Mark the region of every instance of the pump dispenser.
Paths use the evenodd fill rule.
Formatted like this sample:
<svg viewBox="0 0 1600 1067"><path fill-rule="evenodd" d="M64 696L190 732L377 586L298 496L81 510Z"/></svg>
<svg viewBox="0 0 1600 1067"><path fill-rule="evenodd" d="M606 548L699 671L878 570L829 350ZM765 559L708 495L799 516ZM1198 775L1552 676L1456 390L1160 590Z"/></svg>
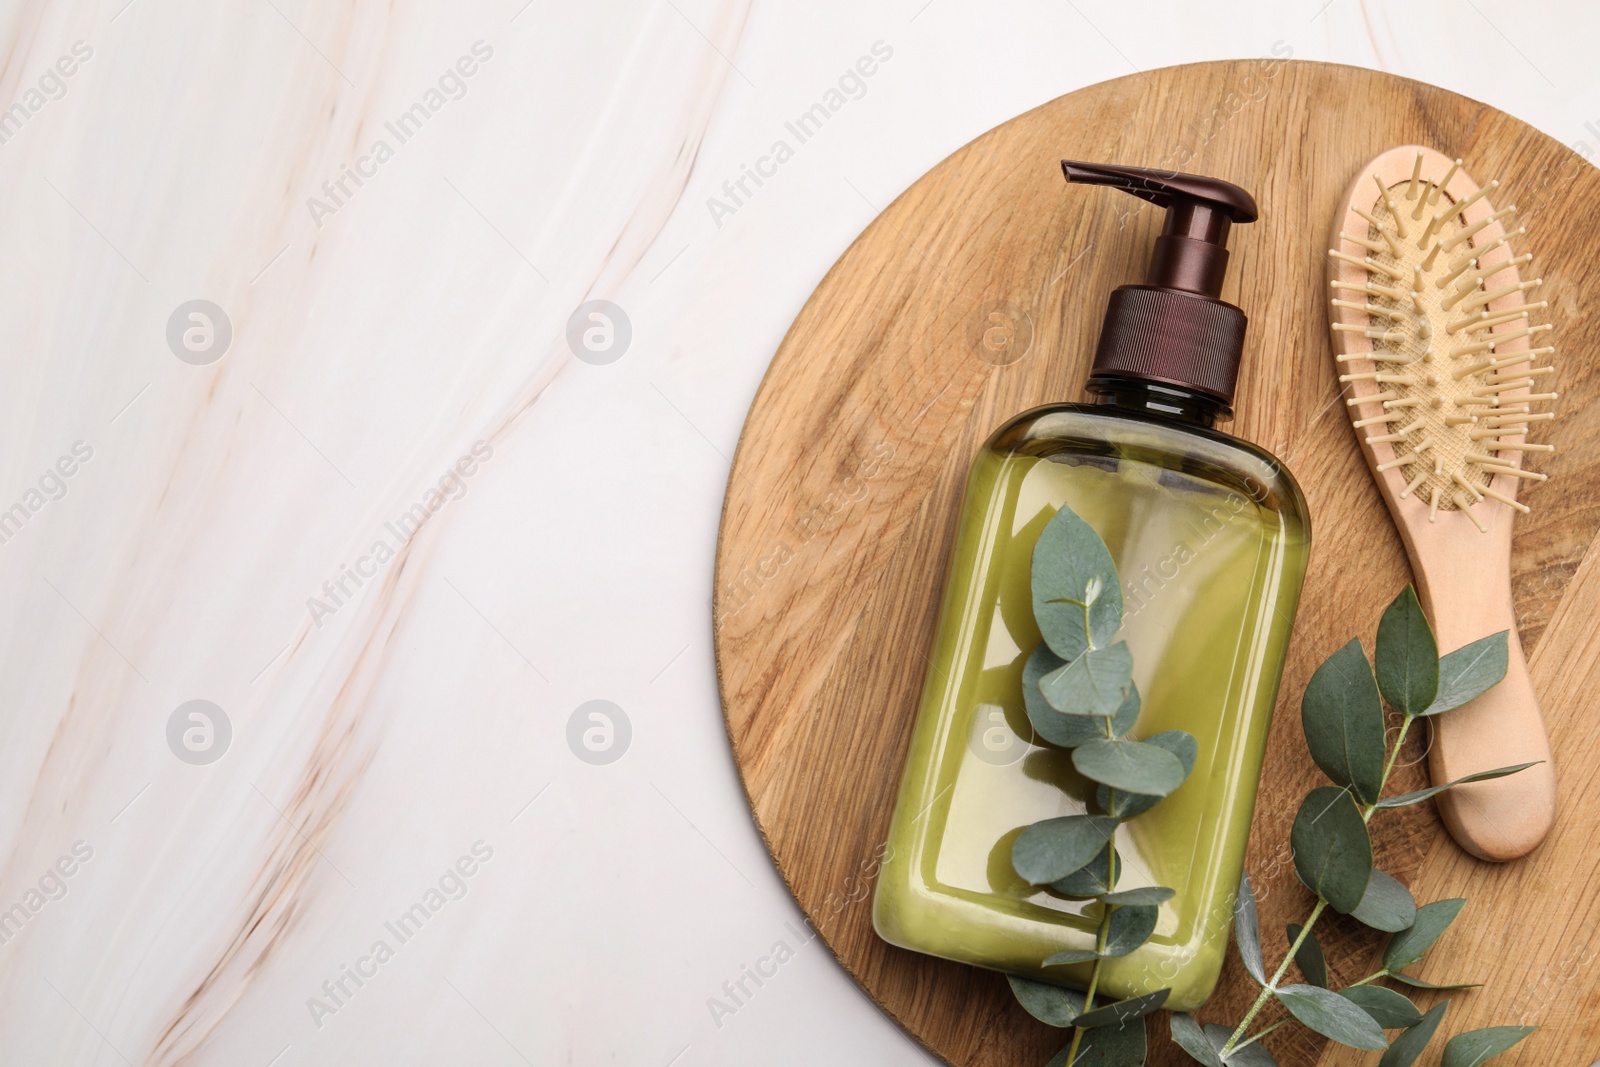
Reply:
<svg viewBox="0 0 1600 1067"><path fill-rule="evenodd" d="M1229 257L1226 244L1232 224L1254 222L1259 215L1253 198L1243 188L1217 179L1137 168L1061 161L1068 182L1113 186L1167 209L1165 223L1152 255L1146 284L1121 286L1111 295L1090 379L1090 390L1119 379L1169 383L1208 394L1230 408L1248 320L1242 310L1219 299Z"/></svg>
<svg viewBox="0 0 1600 1067"><path fill-rule="evenodd" d="M1221 299L1232 226L1258 218L1251 194L1220 179L1135 167L1063 161L1068 183L1113 186L1167 210L1143 284L1125 284L1112 292L1087 383L1093 403L1055 403L1019 415L997 429L973 461L947 571L944 600L873 906L878 934L898 946L1015 974L1082 986L1090 966L1042 968L1042 960L1057 952L1095 948L1095 903L1018 879L1009 863L1011 845L1022 828L1049 817L1097 812L1094 786L1077 776L1066 753L1033 736L1022 693L1023 664L1038 643L1029 582L1034 541L1058 508L1067 504L1107 542L1123 585L1123 628L1143 702L1135 737L1178 728L1195 736L1200 751L1190 778L1166 800L1128 822L1118 840L1122 890L1157 884L1178 891L1160 910L1155 935L1132 954L1102 962L1099 992L1116 999L1170 987L1167 1008L1191 1011L1209 997L1222 967L1271 716L1310 548L1304 498L1290 473L1268 452L1212 428L1231 412L1246 334L1246 313Z"/></svg>

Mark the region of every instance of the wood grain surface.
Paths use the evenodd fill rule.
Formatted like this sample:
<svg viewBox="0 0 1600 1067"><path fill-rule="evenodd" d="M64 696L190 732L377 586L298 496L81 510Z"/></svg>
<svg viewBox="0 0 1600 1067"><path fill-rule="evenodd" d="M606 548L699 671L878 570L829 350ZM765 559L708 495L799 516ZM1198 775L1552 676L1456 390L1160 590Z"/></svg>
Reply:
<svg viewBox="0 0 1600 1067"><path fill-rule="evenodd" d="M1534 513L1518 519L1511 566L1517 618L1560 763L1561 808L1552 838L1527 860L1492 866L1464 855L1425 805L1374 820L1378 864L1412 885L1420 901L1465 894L1470 910L1423 967L1425 977L1486 981L1485 989L1458 995L1443 1028L1537 1021L1545 1028L1497 1064L1589 1063L1600 1050L1599 944L1590 944L1600 912L1587 850L1600 826L1600 785L1591 756L1600 741L1584 697L1600 679L1600 563L1595 558L1599 391L1580 321L1600 230L1600 175L1560 143L1489 107L1433 87L1354 67L1249 59L1165 69L1093 86L1050 102L987 133L945 160L893 202L842 256L794 322L752 406L730 474L718 550L714 609L718 673L730 737L757 824L783 876L832 951L879 1005L939 1057L958 1065L1041 1065L1062 1044L1060 1034L1026 1017L997 975L888 947L872 933L869 896L912 725L965 474L979 444L1009 416L1038 403L1079 399L1107 297L1114 286L1140 280L1163 213L1115 191L1066 188L1057 165L1061 157L1173 168L1230 179L1255 193L1262 221L1235 229L1225 297L1251 315L1232 432L1275 451L1299 477L1312 511L1315 545L1271 735L1249 856L1271 963L1284 953L1283 924L1303 916L1309 897L1293 878L1286 837L1300 797L1322 780L1303 748L1297 699L1316 664L1354 635L1369 645L1382 607L1409 578L1404 552L1347 424L1329 348L1323 262L1327 223L1355 168L1392 144L1426 143L1505 183L1499 198L1520 206L1550 309L1561 360L1561 417L1539 436L1559 450L1529 463L1552 478L1522 491ZM1337 917L1319 928L1337 980L1365 975L1380 939ZM1374 1055L1345 1056L1291 1026L1267 1040L1282 1065L1374 1062ZM1253 990L1235 958L1201 1019L1235 1021ZM1151 1019L1152 1064L1178 1063L1161 1014ZM1398 775L1404 789L1423 783L1421 738Z"/></svg>

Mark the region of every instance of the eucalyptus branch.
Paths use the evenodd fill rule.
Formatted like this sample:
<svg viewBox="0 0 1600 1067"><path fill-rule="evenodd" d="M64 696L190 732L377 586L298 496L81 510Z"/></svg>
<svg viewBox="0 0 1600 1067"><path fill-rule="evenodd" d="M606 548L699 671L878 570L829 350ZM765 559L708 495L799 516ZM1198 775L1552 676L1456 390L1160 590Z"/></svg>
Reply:
<svg viewBox="0 0 1600 1067"><path fill-rule="evenodd" d="M1028 657L1022 672L1022 689L1029 720L1038 741L1069 752L1074 770L1097 786L1094 804L1082 813L1043 820L1025 828L1011 847L1012 866L1021 879L1069 899L1099 901L1101 908L1091 948L1067 949L1041 961L1042 968L1091 964L1082 995L1048 984L1012 976L1010 985L1024 1008L1046 1023L1072 1031L1070 1042L1058 1055L1060 1062L1092 1061L1114 1067L1145 1061L1144 1016L1162 1006L1170 990L1165 989L1099 1005L1106 960L1129 955L1154 933L1160 906L1176 894L1171 888L1153 886L1117 891L1124 866L1116 851L1117 827L1160 802L1180 786L1194 767L1199 747L1193 735L1172 729L1137 741L1129 736L1139 718L1140 697L1132 677L1132 657L1125 642L1112 642L1123 621L1122 593L1115 567L1101 538L1068 507L1062 507L1041 532L1034 549L1031 588L1041 643Z"/></svg>
<svg viewBox="0 0 1600 1067"><path fill-rule="evenodd" d="M1324 1036L1361 1050L1389 1049L1383 1067L1411 1067L1423 1051L1444 1013L1446 1001L1424 1014L1400 991L1372 984L1383 978L1425 988L1465 988L1429 985L1401 972L1421 959L1466 903L1457 898L1418 906L1402 883L1373 866L1369 823L1379 811L1419 803L1457 785L1516 773L1529 765L1500 768L1397 796L1384 795L1414 722L1467 704L1502 679L1508 662L1507 633L1494 634L1439 658L1431 629L1410 586L1383 612L1373 663L1353 640L1317 668L1300 705L1305 736L1314 761L1334 784L1317 788L1303 800L1290 837L1298 877L1317 899L1302 927L1291 926L1289 951L1269 978L1265 975L1253 891L1247 878L1242 879L1235 917L1238 944L1248 969L1262 988L1236 1028L1201 1027L1186 1015L1174 1015L1171 1034L1192 1058L1208 1067L1224 1067L1243 1049L1295 1021ZM1338 990L1328 987L1326 963L1312 928L1329 907L1391 935L1380 969ZM1446 1046L1443 1062L1479 1064L1511 1047L1532 1032L1532 1027L1494 1027L1457 1034ZM1248 1031L1268 1001L1280 1001L1289 1014L1252 1035ZM1290 962L1298 960L1309 984L1283 984ZM1400 716L1392 746L1387 742L1385 704ZM1404 1030L1391 1047L1385 1030Z"/></svg>

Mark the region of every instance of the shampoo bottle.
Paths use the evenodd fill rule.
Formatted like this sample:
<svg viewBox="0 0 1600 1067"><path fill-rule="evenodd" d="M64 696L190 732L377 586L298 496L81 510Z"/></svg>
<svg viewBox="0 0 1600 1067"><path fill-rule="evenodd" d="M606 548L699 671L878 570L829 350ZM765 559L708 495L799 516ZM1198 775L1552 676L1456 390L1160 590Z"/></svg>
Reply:
<svg viewBox="0 0 1600 1067"><path fill-rule="evenodd" d="M1198 739L1198 760L1187 781L1166 800L1123 825L1118 890L1156 884L1174 888L1150 940L1129 955L1103 962L1099 990L1114 999L1171 987L1168 1009L1193 1010L1212 993L1224 958L1268 732L1310 545L1305 503L1295 480L1269 452L1214 429L1230 412L1247 320L1242 310L1220 299L1230 226L1258 217L1252 196L1228 182L1172 172L1066 162L1068 182L1113 186L1167 209L1145 285L1124 285L1111 296L1087 388L1095 402L1053 404L1024 413L995 431L972 464L945 586L944 599L873 908L878 935L904 948L1042 980L1083 985L1091 966L1041 968L1053 952L1094 948L1097 920L1084 913L1094 903L1020 880L1010 864L1011 846L1022 829L1044 818L1096 811L1094 786L1075 773L1068 753L1035 738L1024 705L1022 671L1040 636L1031 608L1030 567L1035 540L1057 510L1067 504L1106 541L1124 588L1123 629L1143 703L1134 737L1179 728Z"/></svg>

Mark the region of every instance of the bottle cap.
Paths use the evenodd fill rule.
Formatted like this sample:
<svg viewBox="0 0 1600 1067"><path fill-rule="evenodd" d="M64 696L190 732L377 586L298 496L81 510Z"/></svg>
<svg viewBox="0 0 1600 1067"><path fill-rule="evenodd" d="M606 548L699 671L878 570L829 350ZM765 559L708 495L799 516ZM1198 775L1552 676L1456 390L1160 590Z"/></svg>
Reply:
<svg viewBox="0 0 1600 1067"><path fill-rule="evenodd" d="M1156 242L1145 284L1120 286L1111 294L1089 381L1090 389L1125 379L1173 385L1203 393L1231 406L1247 323L1245 312L1219 298L1228 260L1227 239L1232 223L1251 223L1259 217L1255 200L1243 188L1218 179L1163 170L1065 161L1061 163L1067 182L1113 186L1167 209L1165 224Z"/></svg>

